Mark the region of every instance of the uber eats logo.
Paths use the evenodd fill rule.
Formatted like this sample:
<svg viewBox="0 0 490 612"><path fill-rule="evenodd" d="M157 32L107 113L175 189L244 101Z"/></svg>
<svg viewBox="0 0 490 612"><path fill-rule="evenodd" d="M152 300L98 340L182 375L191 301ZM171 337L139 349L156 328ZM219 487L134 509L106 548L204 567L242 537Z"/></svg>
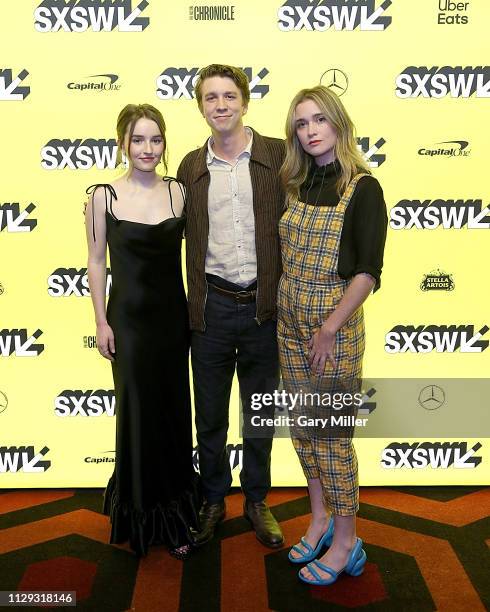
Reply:
<svg viewBox="0 0 490 612"><path fill-rule="evenodd" d="M42 33L63 31L68 32L84 32L90 29L95 32L117 30L121 32L141 32L149 26L149 18L140 16L150 3L145 0L133 7L133 0L67 0L43 0L34 11L35 30Z"/></svg>
<svg viewBox="0 0 490 612"><path fill-rule="evenodd" d="M338 30L353 30L358 29L368 31L383 31L391 24L392 18L384 14L392 3L391 0L380 2L373 0L313 0L287 0L278 10L278 26L280 30L285 32L302 30L317 31L325 31L329 29Z"/></svg>
<svg viewBox="0 0 490 612"><path fill-rule="evenodd" d="M115 412L115 396L113 390L102 390L64 390L55 398L54 405L54 411L57 416L62 417L71 417L78 416L85 417L114 416Z"/></svg>
<svg viewBox="0 0 490 612"><path fill-rule="evenodd" d="M75 268L57 268L48 278L48 294L52 297L70 297L68 296L82 297L89 296L90 293L86 268L77 269ZM112 278L110 269L106 268L106 295L109 295L110 289L112 285Z"/></svg>
<svg viewBox="0 0 490 612"><path fill-rule="evenodd" d="M468 449L468 442L417 442L411 444L407 442L393 442L382 451L381 460L382 467L389 469L407 468L411 469L432 468L446 469L450 468L471 469L476 468L483 459L475 454L483 445L479 442Z"/></svg>
<svg viewBox="0 0 490 612"><path fill-rule="evenodd" d="M13 472L13 473L22 471L28 473L45 472L51 465L51 461L43 459L48 452L49 448L45 446L38 452L36 452L34 446L13 446L9 447L3 446L0 449L0 473Z"/></svg>
<svg viewBox="0 0 490 612"><path fill-rule="evenodd" d="M0 204L0 231L6 230L6 231L11 233L30 232L37 226L37 220L28 218L30 214L36 207L32 202L21 212L19 203L15 202L16 203L6 203Z"/></svg>
<svg viewBox="0 0 490 612"><path fill-rule="evenodd" d="M441 199L429 200L410 200L402 199L390 211L390 227L395 230L410 229L435 229L439 227L443 229L461 229L465 227L469 229L490 229L490 210L489 206L482 208L482 199L468 200L445 200Z"/></svg>
<svg viewBox="0 0 490 612"><path fill-rule="evenodd" d="M462 353L481 353L488 348L489 340L481 339L489 332L489 327L485 325L475 333L475 325L396 325L385 335L385 351L392 354L401 353L428 353L434 350L438 353L453 353L459 350Z"/></svg>
<svg viewBox="0 0 490 612"><path fill-rule="evenodd" d="M168 67L156 78L156 84L157 88L156 93L157 97L163 100L184 98L190 100L194 98L194 86L197 80L200 68L196 67L190 69L182 68ZM265 97L269 91L269 86L261 82L270 73L266 67L256 71L251 67L243 67L242 69L248 77L249 83L250 95L251 99L260 99Z"/></svg>
<svg viewBox="0 0 490 612"><path fill-rule="evenodd" d="M396 96L400 98L415 98L421 96L425 98L441 98L448 96L455 98L468 98L474 95L478 98L490 98L490 66L465 67L459 66L454 67L448 66L439 67L435 66L430 68L425 66L408 66L396 78Z"/></svg>
<svg viewBox="0 0 490 612"><path fill-rule="evenodd" d="M8 357L12 355L19 357L38 357L44 350L44 345L35 341L44 333L39 329L30 335L26 328L22 329L2 329L0 332L0 357Z"/></svg>
<svg viewBox="0 0 490 612"><path fill-rule="evenodd" d="M109 168L114 169L117 164L116 160L117 154L117 144L115 139L102 139L89 138L72 140L66 139L50 139L41 150L41 166L47 170L65 169L66 168L74 170L80 169L84 170L89 169L95 166L99 169Z"/></svg>
<svg viewBox="0 0 490 612"><path fill-rule="evenodd" d="M24 69L14 78L12 69L9 68L0 69L0 101L23 101L30 93L30 86L21 86L22 80L23 82L30 72Z"/></svg>

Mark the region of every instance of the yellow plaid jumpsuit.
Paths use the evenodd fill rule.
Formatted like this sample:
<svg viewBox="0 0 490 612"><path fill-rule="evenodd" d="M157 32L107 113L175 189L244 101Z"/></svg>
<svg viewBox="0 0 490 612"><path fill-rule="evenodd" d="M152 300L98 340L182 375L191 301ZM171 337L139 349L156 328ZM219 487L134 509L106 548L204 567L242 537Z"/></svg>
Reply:
<svg viewBox="0 0 490 612"><path fill-rule="evenodd" d="M278 341L283 387L287 392L318 388L319 377L313 373L308 362L308 343L340 301L349 282L338 276L339 247L345 212L358 181L365 174L358 174L351 181L337 206L319 206L299 202L291 203L279 222L283 269L278 291ZM292 440L307 479L320 478L325 505L335 514L346 516L355 514L358 509L358 475L356 454L350 437L330 438L311 436L297 436L292 430ZM365 341L363 310L361 306L337 333L334 352L336 369L327 361L324 378L361 378Z"/></svg>

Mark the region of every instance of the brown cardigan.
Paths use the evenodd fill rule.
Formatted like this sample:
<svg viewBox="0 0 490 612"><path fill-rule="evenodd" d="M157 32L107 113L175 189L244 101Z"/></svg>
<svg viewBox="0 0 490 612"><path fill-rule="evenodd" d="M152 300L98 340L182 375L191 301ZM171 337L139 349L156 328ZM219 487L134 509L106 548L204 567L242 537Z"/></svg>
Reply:
<svg viewBox="0 0 490 612"><path fill-rule="evenodd" d="M253 139L250 162L250 170L253 194L253 207L255 219L255 238L257 262L257 304L256 319L259 324L268 319L276 317L276 298L278 282L282 271L278 227L278 223L284 208L284 193L279 177L279 171L285 155L284 142L279 139L262 136L253 130ZM209 221L208 212L208 193L210 177L206 162L207 142L199 149L193 150L184 157L177 172L177 179L186 186L186 260L188 287L188 303L191 329L205 331L204 311L207 295L207 284L205 276L205 261L208 244Z"/></svg>

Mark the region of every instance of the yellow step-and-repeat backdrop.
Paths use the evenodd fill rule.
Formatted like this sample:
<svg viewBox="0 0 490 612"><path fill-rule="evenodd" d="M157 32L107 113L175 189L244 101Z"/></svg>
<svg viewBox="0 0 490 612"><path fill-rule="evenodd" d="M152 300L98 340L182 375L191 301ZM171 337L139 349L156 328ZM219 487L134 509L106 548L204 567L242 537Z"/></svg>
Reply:
<svg viewBox="0 0 490 612"><path fill-rule="evenodd" d="M219 61L243 67L249 76L252 95L247 121L263 134L282 137L288 104L298 89L321 82L340 94L358 129L358 143L384 190L390 218L382 287L367 303L366 400L365 412L381 426L379 437L357 439L361 484L481 484L490 482L489 412L481 407L490 361L490 321L487 264L489 257L488 121L490 105L490 78L488 32L490 5L487 1L415 0L239 0L227 5L145 0L2 1L0 35L0 487L103 486L113 468L115 407L110 365L97 354L86 272L86 252L82 211L86 186L112 180L122 172L116 168L115 120L126 103L154 103L167 121L171 175L186 152L202 144L209 133L193 99L193 82L199 67ZM289 439L274 442L273 481L278 486L305 482ZM242 456L238 427L238 391L234 385L229 440L230 460L237 476Z"/></svg>

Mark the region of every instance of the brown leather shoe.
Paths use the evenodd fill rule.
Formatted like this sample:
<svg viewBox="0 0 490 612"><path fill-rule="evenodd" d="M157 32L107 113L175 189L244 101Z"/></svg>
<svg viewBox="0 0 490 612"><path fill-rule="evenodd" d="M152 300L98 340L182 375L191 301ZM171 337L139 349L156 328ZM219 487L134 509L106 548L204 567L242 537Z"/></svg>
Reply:
<svg viewBox="0 0 490 612"><path fill-rule="evenodd" d="M244 517L250 522L256 533L257 539L263 544L271 548L278 548L284 545L284 538L280 527L277 521L271 512L265 501L257 502L253 502L246 500L244 504Z"/></svg>
<svg viewBox="0 0 490 612"><path fill-rule="evenodd" d="M209 504L208 502L204 502L199 512L200 530L201 531L193 533L194 539L194 546L198 547L203 545L213 538L216 526L224 519L226 511L224 501L219 503Z"/></svg>

